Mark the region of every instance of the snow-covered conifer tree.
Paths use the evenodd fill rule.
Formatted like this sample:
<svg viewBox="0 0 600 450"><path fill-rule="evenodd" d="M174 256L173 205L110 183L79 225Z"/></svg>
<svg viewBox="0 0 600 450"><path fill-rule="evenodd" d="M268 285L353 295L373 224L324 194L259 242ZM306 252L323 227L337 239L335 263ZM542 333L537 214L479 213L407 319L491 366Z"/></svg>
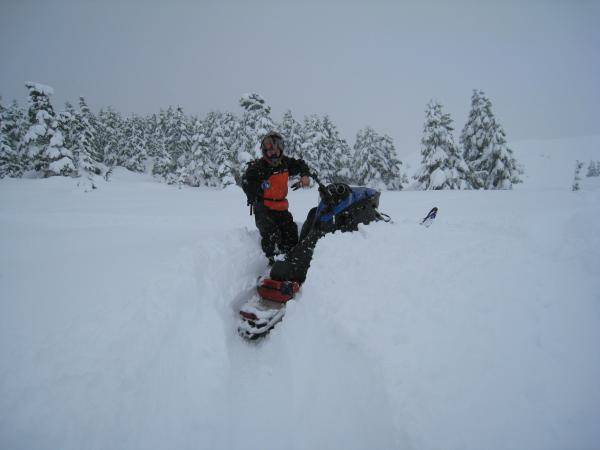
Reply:
<svg viewBox="0 0 600 450"><path fill-rule="evenodd" d="M203 124L200 120L195 119L191 127L191 148L186 154L185 162L180 163L177 173L178 175L177 183L182 184L187 184L192 186L209 185L213 175L210 170L210 166L208 162L208 140L206 136Z"/></svg>
<svg viewBox="0 0 600 450"><path fill-rule="evenodd" d="M577 160L576 162L575 160L575 173L573 176L573 185L571 186L571 190L575 191L579 191L581 189L581 185L578 183L581 181L581 177L579 175L583 167L583 163L581 161Z"/></svg>
<svg viewBox="0 0 600 450"><path fill-rule="evenodd" d="M204 152L203 158L204 162L204 166L202 170L204 174L204 183L208 186L220 186L221 184L218 173L218 169L220 165L219 157L226 161L230 159L225 155L228 149L225 144L226 138L224 130L222 126L223 114L217 111L210 111L201 123L202 139L204 142L197 144ZM194 138L195 141L200 139ZM192 146L194 149L194 142Z"/></svg>
<svg viewBox="0 0 600 450"><path fill-rule="evenodd" d="M469 118L461 134L460 140L463 150L464 159L471 171L471 184L474 188L499 189L512 189L512 184L520 182L519 175L522 171L513 157L512 151L507 145L504 131L493 115L491 102L485 95L483 91L474 90L472 97L472 103Z"/></svg>
<svg viewBox="0 0 600 450"><path fill-rule="evenodd" d="M321 120L315 113L304 117L301 130L301 139L300 152L304 160L316 173L320 175L324 173L325 163L322 143L324 139Z"/></svg>
<svg viewBox="0 0 600 450"><path fill-rule="evenodd" d="M5 121L4 128L11 148L15 149L19 158L21 169L24 170L27 166L27 155L23 145L23 138L27 128L28 128L26 113L19 105L15 99L5 110Z"/></svg>
<svg viewBox="0 0 600 450"><path fill-rule="evenodd" d="M159 128L158 118L156 114L153 114L145 118L144 123L144 127L147 138L146 146L146 151L148 158L152 159L156 154L156 144L158 128Z"/></svg>
<svg viewBox="0 0 600 450"><path fill-rule="evenodd" d="M73 155L73 159L79 176L85 176L98 175L102 172L100 168L100 163L92 158L94 151L92 144L96 139L89 127L89 122L84 116L82 112L77 112L70 103L67 102L65 110L59 114L59 127L64 137L66 147L70 149Z"/></svg>
<svg viewBox="0 0 600 450"><path fill-rule="evenodd" d="M460 189L468 186L469 170L454 142L452 120L449 114L443 113L441 103L433 100L427 105L423 136L421 140L421 150L422 158L420 170L414 177L419 183L421 189L426 190L453 189Z"/></svg>
<svg viewBox="0 0 600 450"><path fill-rule="evenodd" d="M159 112L158 127L155 131L153 138L154 142L154 147L153 151L154 157L154 161L152 171L153 175L164 179L173 181L172 178L176 170L176 160L174 160L171 152L176 153L176 143L178 139L174 137L175 132L173 124L173 110L170 106L167 110L162 110Z"/></svg>
<svg viewBox="0 0 600 450"><path fill-rule="evenodd" d="M206 131L209 141L209 159L211 171L214 175L215 185L219 185L225 187L236 183L233 167L233 162L237 161L236 154L236 143L238 134L239 120L231 113L227 112L225 113L215 113L214 122L212 127Z"/></svg>
<svg viewBox="0 0 600 450"><path fill-rule="evenodd" d="M587 170L586 177L596 177L600 176L600 161L596 161L590 160Z"/></svg>
<svg viewBox="0 0 600 450"><path fill-rule="evenodd" d="M40 173L45 177L59 175L71 175L75 173L75 167L71 151L65 148L63 135L59 129L54 110L50 102L50 96L54 94L52 88L39 83L27 82L26 86L29 91L29 107L28 111L29 127L24 138L24 143L27 147L28 154L31 158L33 169Z"/></svg>
<svg viewBox="0 0 600 450"><path fill-rule="evenodd" d="M120 114L109 107L99 111L96 123L98 135L97 144L103 156L104 162L110 168L121 164L120 157L123 151L125 137L124 128L124 120Z"/></svg>
<svg viewBox="0 0 600 450"><path fill-rule="evenodd" d="M302 144L301 128L301 124L293 118L291 110L287 110L284 114L281 124L279 126L279 132L284 136L285 142L285 153L287 156L303 159L301 144Z"/></svg>
<svg viewBox="0 0 600 450"><path fill-rule="evenodd" d="M7 177L17 177L22 175L23 169L23 162L19 154L19 136L17 120L8 108L4 108L0 103L0 178Z"/></svg>
<svg viewBox="0 0 600 450"><path fill-rule="evenodd" d="M321 117L314 114L304 118L301 131L301 155L310 168L314 170L323 182L344 182L349 183L354 182L353 160L353 151L348 144L341 136L336 126L328 115Z"/></svg>
<svg viewBox="0 0 600 450"><path fill-rule="evenodd" d="M380 188L395 189L402 189L404 181L406 183L406 177L401 172L401 162L397 157L392 139L388 135L380 136L372 127L367 127L358 132L354 146L355 158L356 176L358 184Z"/></svg>
<svg viewBox="0 0 600 450"><path fill-rule="evenodd" d="M99 170L99 163L103 162L103 153L98 141L98 133L96 121L96 118L89 108L84 98L85 97L79 97L79 106L80 110L79 119L81 122L82 133L85 134L85 148L95 168Z"/></svg>
<svg viewBox="0 0 600 450"><path fill-rule="evenodd" d="M241 179L241 174L248 162L255 158L260 157L260 141L263 136L275 128L274 123L270 116L271 108L259 94L255 93L249 93L242 96L239 102L244 111L240 120L236 142L236 154L231 156L235 158L230 162L232 174L238 185Z"/></svg>
<svg viewBox="0 0 600 450"><path fill-rule="evenodd" d="M143 121L138 117L134 116L126 120L123 150L120 155L120 165L134 172L144 172L145 170L146 152L145 147L145 134Z"/></svg>
<svg viewBox="0 0 600 450"><path fill-rule="evenodd" d="M322 161L320 174L323 180L327 180L331 182L353 183L352 162L353 153L348 144L341 136L336 126L331 120L329 116L325 115L320 123L321 127L321 138L318 143L320 152L322 152Z"/></svg>
<svg viewBox="0 0 600 450"><path fill-rule="evenodd" d="M520 183L521 181L518 175L522 172L515 159L512 150L508 147L503 129L497 123L490 144L486 150L483 161L488 174L485 180L485 189L512 189L513 184Z"/></svg>
<svg viewBox="0 0 600 450"><path fill-rule="evenodd" d="M471 99L471 108L468 120L463 129L460 138L460 143L462 147L464 159L471 171L471 176L470 183L474 188L478 189L485 186L488 172L484 162L484 155L492 140L495 124L495 120L491 108L491 103L485 96L484 92L479 90L474 90Z"/></svg>
<svg viewBox="0 0 600 450"><path fill-rule="evenodd" d="M179 106L175 109L173 126L174 130L174 135L168 136L173 139L172 148L167 150L171 153L172 158L180 165L186 160L188 159L191 146L192 130L192 126L189 122L189 120L185 115L181 106ZM167 142L168 146L170 143L168 140Z"/></svg>
<svg viewBox="0 0 600 450"><path fill-rule="evenodd" d="M188 123L188 119L185 116L181 107L174 108L170 106L166 111L161 111L159 121L167 156L163 154L160 157L160 161L155 161L155 173L159 173L164 178L168 177L170 178L174 177L176 171L183 165L185 160L189 157L189 152L191 148L191 134Z"/></svg>

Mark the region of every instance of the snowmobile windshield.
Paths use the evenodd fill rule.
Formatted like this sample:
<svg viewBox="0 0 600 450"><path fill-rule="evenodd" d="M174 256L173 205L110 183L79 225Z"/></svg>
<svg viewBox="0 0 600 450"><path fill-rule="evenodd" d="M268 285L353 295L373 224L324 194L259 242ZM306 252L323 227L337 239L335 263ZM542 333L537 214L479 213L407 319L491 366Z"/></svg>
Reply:
<svg viewBox="0 0 600 450"><path fill-rule="evenodd" d="M371 188L361 187L354 187L350 188L348 185L348 195L337 203L333 205L325 201L321 201L317 209L316 218L322 222L330 222L336 214L340 213L347 209L354 204L368 198L376 199L380 191Z"/></svg>
<svg viewBox="0 0 600 450"><path fill-rule="evenodd" d="M341 202L346 199L351 192L351 188L347 184L341 183L333 183L327 186L321 186L319 189L319 193L321 201L331 207L333 207Z"/></svg>

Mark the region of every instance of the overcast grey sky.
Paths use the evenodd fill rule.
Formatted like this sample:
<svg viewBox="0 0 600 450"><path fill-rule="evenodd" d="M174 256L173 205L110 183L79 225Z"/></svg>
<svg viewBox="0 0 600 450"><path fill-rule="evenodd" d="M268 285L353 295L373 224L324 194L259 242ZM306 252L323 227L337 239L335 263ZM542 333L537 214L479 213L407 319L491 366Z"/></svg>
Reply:
<svg viewBox="0 0 600 450"><path fill-rule="evenodd" d="M418 151L426 103L433 97L442 102L455 121L456 137L466 121L473 88L482 89L491 98L497 116L511 140L548 138L600 134L600 1L499 1L495 2L343 1L147 1L0 0L0 93L4 102L26 99L25 81L36 81L55 87L54 105L59 108L83 95L93 109L111 105L123 113L151 113L169 105L181 105L187 113L203 115L214 108L239 113L238 101L242 93L259 92L273 108L273 118L278 120L289 107L298 120L310 113L329 114L351 145L357 130L367 125L392 136L401 155Z"/></svg>

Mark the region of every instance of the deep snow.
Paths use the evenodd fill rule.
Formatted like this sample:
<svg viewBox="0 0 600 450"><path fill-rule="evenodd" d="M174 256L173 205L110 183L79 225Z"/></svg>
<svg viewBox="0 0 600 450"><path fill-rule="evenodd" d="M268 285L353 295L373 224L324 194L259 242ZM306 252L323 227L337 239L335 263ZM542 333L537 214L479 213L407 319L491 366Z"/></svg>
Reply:
<svg viewBox="0 0 600 450"><path fill-rule="evenodd" d="M393 217L395 224L373 223L356 233L328 235L318 244L308 278L297 301L289 303L286 317L265 340L250 345L236 334L237 307L253 287L255 276L265 268L257 234L240 190L180 189L119 170L111 182L88 194L71 179L0 180L0 448L23 449L189 448L194 449L587 449L598 448L600 341L600 203L600 179L582 178L583 191L571 192L575 160L600 160L600 138L574 140L517 143L512 146L527 172L525 182L513 191L383 192L380 209ZM290 193L292 212L299 223L316 200L316 190ZM441 211L430 229L419 226L418 220L435 204Z"/></svg>

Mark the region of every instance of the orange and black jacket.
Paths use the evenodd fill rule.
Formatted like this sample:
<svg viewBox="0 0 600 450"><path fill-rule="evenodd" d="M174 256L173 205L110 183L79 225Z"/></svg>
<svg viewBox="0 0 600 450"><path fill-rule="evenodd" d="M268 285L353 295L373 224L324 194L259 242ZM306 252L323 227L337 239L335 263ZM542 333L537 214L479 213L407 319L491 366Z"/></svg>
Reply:
<svg viewBox="0 0 600 450"><path fill-rule="evenodd" d="M290 176L308 176L310 171L306 163L302 160L289 157L282 155L280 162L277 166L273 166L263 159L258 159L250 162L246 171L242 178L242 187L248 199L248 204L254 204L261 201L268 209L283 211L288 209L287 192L288 194L288 180Z"/></svg>

